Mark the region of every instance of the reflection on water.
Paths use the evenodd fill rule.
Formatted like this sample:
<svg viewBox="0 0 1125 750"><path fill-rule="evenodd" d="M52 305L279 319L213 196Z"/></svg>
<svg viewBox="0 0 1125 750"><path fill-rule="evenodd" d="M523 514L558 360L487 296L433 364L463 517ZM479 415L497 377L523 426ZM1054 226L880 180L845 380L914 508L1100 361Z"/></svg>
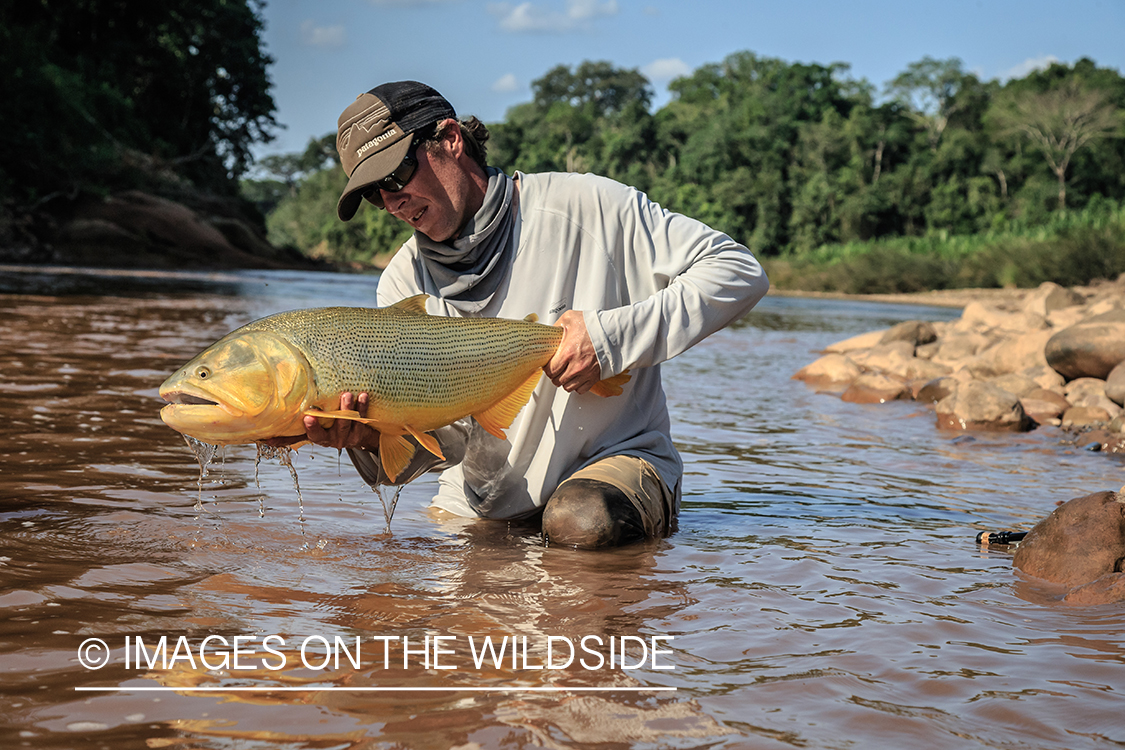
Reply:
<svg viewBox="0 0 1125 750"><path fill-rule="evenodd" d="M770 297L750 316L665 366L665 382L687 474L680 531L669 539L610 552L582 553L543 547L530 526L449 518L425 508L436 483L426 478L405 488L389 534L380 500L334 451L301 449L293 459L304 500L299 499L287 469L245 447L225 448L204 479L183 440L159 421L157 387L164 377L214 339L253 318L295 307L374 303L373 278L276 272L143 276L39 275L0 273L0 412L0 594L1 746L143 748L575 747L591 744L646 747L1112 747L1125 743L1119 693L1125 686L1125 606L1063 607L1049 588L1013 573L1008 555L973 547L978 529L1027 528L1062 500L1123 484L1121 459L1061 446L1057 432L953 437L935 430L931 414L909 403L865 407L815 393L788 377L829 342L911 318L949 319L955 310ZM545 645L581 644L585 637L603 661L546 661ZM90 637L105 640L113 660L96 672L80 666L79 647ZM472 650L486 638L529 650L477 665ZM318 668L336 644L359 637L362 656ZM124 662L126 637L153 650L152 666ZM242 663L221 662L219 646L244 637ZM182 636L188 650L166 665L154 658L162 635L171 655ZM636 669L607 666L611 637ZM656 643L670 648L669 670L640 651ZM93 686L180 689L172 692L79 692ZM560 685L609 691L511 691ZM209 662L189 653L212 635ZM260 651L271 634L279 656Z"/></svg>

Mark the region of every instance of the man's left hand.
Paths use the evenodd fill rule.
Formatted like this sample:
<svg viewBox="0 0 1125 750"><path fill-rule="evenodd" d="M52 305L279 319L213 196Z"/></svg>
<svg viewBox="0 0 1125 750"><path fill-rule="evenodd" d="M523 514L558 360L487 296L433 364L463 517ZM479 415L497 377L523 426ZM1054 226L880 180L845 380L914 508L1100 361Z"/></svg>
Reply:
<svg viewBox="0 0 1125 750"><path fill-rule="evenodd" d="M581 311L570 310L562 315L554 324L564 329L563 338L555 354L543 369L554 385L562 388L568 392L583 394L601 380L600 366Z"/></svg>

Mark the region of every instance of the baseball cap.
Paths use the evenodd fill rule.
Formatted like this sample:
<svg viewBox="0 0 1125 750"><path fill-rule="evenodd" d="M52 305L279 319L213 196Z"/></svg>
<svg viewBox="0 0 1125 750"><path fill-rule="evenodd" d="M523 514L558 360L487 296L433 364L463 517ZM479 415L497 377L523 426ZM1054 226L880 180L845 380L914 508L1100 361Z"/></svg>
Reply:
<svg viewBox="0 0 1125 750"><path fill-rule="evenodd" d="M338 216L345 221L350 220L357 211L365 189L387 176L398 167L409 150L414 132L445 119L457 117L454 108L441 94L427 85L414 81L403 81L382 84L361 95L340 114L336 144L342 166L349 179L338 203Z"/></svg>

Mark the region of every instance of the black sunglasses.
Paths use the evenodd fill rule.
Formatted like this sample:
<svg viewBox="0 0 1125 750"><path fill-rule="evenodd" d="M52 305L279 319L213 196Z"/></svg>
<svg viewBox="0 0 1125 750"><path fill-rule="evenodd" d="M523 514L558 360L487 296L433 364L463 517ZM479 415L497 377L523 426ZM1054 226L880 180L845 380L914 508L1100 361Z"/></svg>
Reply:
<svg viewBox="0 0 1125 750"><path fill-rule="evenodd" d="M397 192L403 189L413 177L417 167L417 161L415 154L418 141L414 140L399 166L387 176L372 184L362 194L363 198L380 208L385 208L380 191Z"/></svg>

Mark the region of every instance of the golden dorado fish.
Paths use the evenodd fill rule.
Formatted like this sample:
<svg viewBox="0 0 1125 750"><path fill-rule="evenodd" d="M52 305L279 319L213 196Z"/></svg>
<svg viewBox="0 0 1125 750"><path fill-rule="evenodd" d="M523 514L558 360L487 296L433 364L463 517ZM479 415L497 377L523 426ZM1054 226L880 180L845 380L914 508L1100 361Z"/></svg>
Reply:
<svg viewBox="0 0 1125 750"><path fill-rule="evenodd" d="M315 308L279 313L247 324L220 339L168 378L160 388L160 396L168 402L159 415L168 426L202 442L221 445L246 443L304 434L303 417L350 419L372 425L379 433L380 460L392 482L407 466L416 451L407 434L434 455L444 459L436 439L427 432L471 415L484 429L500 439L529 398L564 335L561 328L537 323L534 314L523 320L434 317L425 313L426 295L417 295L386 308ZM367 415L338 408L342 392L369 393ZM630 375L626 372L596 384L591 391L603 396L620 394Z"/></svg>

